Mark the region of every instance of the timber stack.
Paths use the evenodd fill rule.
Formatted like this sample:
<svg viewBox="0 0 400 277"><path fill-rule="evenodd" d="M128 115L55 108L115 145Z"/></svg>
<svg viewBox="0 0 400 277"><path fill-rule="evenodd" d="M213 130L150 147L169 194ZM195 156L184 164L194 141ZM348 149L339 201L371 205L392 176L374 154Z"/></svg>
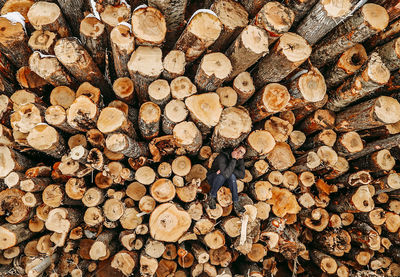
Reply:
<svg viewBox="0 0 400 277"><path fill-rule="evenodd" d="M400 276L400 0L291 0L279 1L239 0L147 0L0 0L0 276L55 277L189 276L230 277L295 276ZM237 181L240 203L246 211L241 214L234 209L230 188L222 187L218 190L216 209L210 209L208 202L210 187L206 175L219 152L245 145L245 177Z"/></svg>

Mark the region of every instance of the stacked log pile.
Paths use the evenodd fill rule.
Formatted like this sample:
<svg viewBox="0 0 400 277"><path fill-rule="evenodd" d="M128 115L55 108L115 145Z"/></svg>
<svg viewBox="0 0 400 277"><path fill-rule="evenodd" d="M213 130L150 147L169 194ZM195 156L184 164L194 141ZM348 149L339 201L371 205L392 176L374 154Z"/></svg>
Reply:
<svg viewBox="0 0 400 277"><path fill-rule="evenodd" d="M158 276L260 277L265 276L400 276L400 2L396 0L287 0L283 1L227 0L178 1L166 0L58 0L54 1L0 0L0 276L56 277L71 276ZM218 153L239 145L245 145L246 177L237 181L240 203L247 211L238 214L233 208L232 195L228 187L218 190L216 209L210 209L208 202L210 187L206 175Z"/></svg>

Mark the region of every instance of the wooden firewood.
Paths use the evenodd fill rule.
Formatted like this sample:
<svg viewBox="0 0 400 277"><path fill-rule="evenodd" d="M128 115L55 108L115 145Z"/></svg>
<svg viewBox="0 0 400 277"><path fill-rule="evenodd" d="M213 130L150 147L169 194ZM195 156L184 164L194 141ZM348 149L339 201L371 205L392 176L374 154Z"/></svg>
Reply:
<svg viewBox="0 0 400 277"><path fill-rule="evenodd" d="M199 11L199 12L192 16L185 29L177 41L174 47L175 50L180 50L184 52L186 58L186 62L190 63L197 59L200 55L218 39L222 30L222 24L216 15L212 12Z"/></svg>
<svg viewBox="0 0 400 277"><path fill-rule="evenodd" d="M29 65L30 69L46 81L54 86L69 86L74 84L74 79L66 71L62 66L55 56L45 56L38 52L34 52L29 58Z"/></svg>
<svg viewBox="0 0 400 277"><path fill-rule="evenodd" d="M159 106L156 104L152 102L145 102L140 106L139 115L139 129L142 137L146 140L150 140L157 136L158 136L159 132L161 114L161 110Z"/></svg>
<svg viewBox="0 0 400 277"><path fill-rule="evenodd" d="M290 134L293 130L293 126L288 122L278 117L273 116L266 120L264 124L264 129L270 133L277 142L286 142Z"/></svg>
<svg viewBox="0 0 400 277"><path fill-rule="evenodd" d="M125 134L132 138L136 138L137 136L133 124L126 116L122 111L116 108L112 107L107 107L102 109L98 118L97 123L97 128L104 134L110 134L116 132L120 132Z"/></svg>
<svg viewBox="0 0 400 277"><path fill-rule="evenodd" d="M334 126L335 122L335 114L332 112L328 110L322 109L318 109L309 116L305 118L298 128L300 130L306 134L307 135L314 133L314 132L322 130L326 128L331 128Z"/></svg>
<svg viewBox="0 0 400 277"><path fill-rule="evenodd" d="M161 203L167 202L173 199L175 196L176 190L175 192L175 187L172 182L168 179L159 179L153 183L150 188L150 193L153 198L157 201Z"/></svg>
<svg viewBox="0 0 400 277"><path fill-rule="evenodd" d="M266 0L260 0L262 1L256 0L240 0L239 2L242 4L249 14L250 18L253 18L261 9L268 1Z"/></svg>
<svg viewBox="0 0 400 277"><path fill-rule="evenodd" d="M6 95L10 96L15 90L15 84L10 82L9 80L2 75L0 73L0 92L1 92Z"/></svg>
<svg viewBox="0 0 400 277"><path fill-rule="evenodd" d="M329 36L314 47L312 55L310 57L312 64L317 67L321 67L336 58L337 56L353 46L357 43L360 43L372 35L386 28L388 24L389 17L385 9L378 5L370 3L366 4L357 11L342 24L337 27ZM347 35L351 33L351 37Z"/></svg>
<svg viewBox="0 0 400 277"><path fill-rule="evenodd" d="M285 109L290 110L296 108L300 108L311 102L313 103L321 101L325 96L326 90L326 86L325 81L323 76L318 69L314 67L309 67L311 68L299 76L291 79L289 84L287 85L291 98Z"/></svg>
<svg viewBox="0 0 400 277"><path fill-rule="evenodd" d="M11 115L10 120L11 126L13 129L22 133L28 133L38 124L44 122L44 118L45 108L39 104L26 104L21 106Z"/></svg>
<svg viewBox="0 0 400 277"><path fill-rule="evenodd" d="M358 244L360 244L372 250L378 250L380 247L380 237L378 233L370 226L367 223L359 221L354 221L351 226L349 226L347 230L351 236L352 240L353 241Z"/></svg>
<svg viewBox="0 0 400 277"><path fill-rule="evenodd" d="M105 80L103 75L97 65L94 61L90 55L83 47L76 38L65 38L58 40L54 48L54 52L59 60L78 81L83 82L87 81L92 83L101 89L104 96L107 99L111 97L111 94L109 86Z"/></svg>
<svg viewBox="0 0 400 277"><path fill-rule="evenodd" d="M321 268L321 270L329 274L334 274L337 270L337 263L335 259L324 253L314 249L310 251L310 257L313 262Z"/></svg>
<svg viewBox="0 0 400 277"><path fill-rule="evenodd" d="M361 68L367 59L367 54L364 47L360 44L356 44L344 52L343 52L338 60L335 65L335 66L328 70L326 77L326 84L329 88L338 86L346 79L352 75Z"/></svg>
<svg viewBox="0 0 400 277"><path fill-rule="evenodd" d="M390 170L394 167L395 163L394 159L391 155L389 150L385 149L384 149L365 156L359 159L353 161L352 165L357 169L371 169L377 172Z"/></svg>
<svg viewBox="0 0 400 277"><path fill-rule="evenodd" d="M27 14L29 21L35 29L40 30L49 31L53 31L58 33L60 37L68 37L71 33L67 24L60 9L57 4L43 1L40 1L32 5ZM46 11L45 13L42 11Z"/></svg>
<svg viewBox="0 0 400 277"><path fill-rule="evenodd" d="M353 153L361 151L364 147L363 143L361 139L361 138L357 132L351 131L353 132L347 132L340 135L336 141L335 146L335 148L338 152L338 154L347 153L345 154L352 153Z"/></svg>
<svg viewBox="0 0 400 277"><path fill-rule="evenodd" d="M240 144L251 131L251 120L249 114L242 108L231 107L223 110L221 118L215 128L211 140L211 146L213 150L218 152L227 147L234 147Z"/></svg>
<svg viewBox="0 0 400 277"><path fill-rule="evenodd" d="M253 84L253 80L249 72L243 72L236 76L233 82L233 88L237 94L237 104L242 105L254 94L255 90L255 88Z"/></svg>
<svg viewBox="0 0 400 277"><path fill-rule="evenodd" d="M0 236L2 239L2 244L0 245L0 249L2 250L7 249L19 244L19 243L29 239L33 234L33 233L28 230L27 225L26 223L14 224L7 223L0 226Z"/></svg>
<svg viewBox="0 0 400 277"><path fill-rule="evenodd" d="M400 20L398 19L395 21L391 22L387 28L385 30L381 31L367 39L364 43L364 46L368 49L372 49L379 45L386 43L395 38L400 31Z"/></svg>
<svg viewBox="0 0 400 277"><path fill-rule="evenodd" d="M330 97L327 103L327 108L334 111L338 111L358 100L370 94L374 91L388 82L390 77L390 72L383 62L378 54L374 51L371 55L368 61L353 78L350 79L345 82L335 91L330 91Z"/></svg>
<svg viewBox="0 0 400 277"><path fill-rule="evenodd" d="M100 12L100 18L104 24L105 22L108 33L110 33L112 29L122 22L127 22L131 16L131 9L128 3L126 2L112 2L110 3L105 5L104 9ZM93 11L95 14L97 13Z"/></svg>
<svg viewBox="0 0 400 277"><path fill-rule="evenodd" d="M369 100L357 105L348 108L342 112L338 113L336 117L335 130L340 132L353 131L368 129L394 123L400 121L400 114L398 114L398 110L400 107L397 100L393 98L385 96L381 96L374 99Z"/></svg>
<svg viewBox="0 0 400 277"><path fill-rule="evenodd" d="M148 93L150 101L156 104L161 107L165 107L165 106L169 101L171 97L171 91L169 83L166 80L160 79L154 81L149 85L148 89Z"/></svg>
<svg viewBox="0 0 400 277"><path fill-rule="evenodd" d="M333 147L335 143L337 140L337 136L336 132L331 129L323 129L323 130L316 134L307 138L305 143L303 144L302 149L312 149L317 148L324 145L328 146Z"/></svg>
<svg viewBox="0 0 400 277"><path fill-rule="evenodd" d="M293 155L292 151L290 147L287 143L283 142L277 142L275 146L272 150L272 151L267 154L267 159L269 163L274 169L279 170L283 170L287 169L293 165L296 161Z"/></svg>
<svg viewBox="0 0 400 277"><path fill-rule="evenodd" d="M196 75L194 80L199 90L208 92L210 91L214 91L222 85L222 84L228 77L231 74L232 68L230 60L222 53L217 52L204 55L197 70Z"/></svg>
<svg viewBox="0 0 400 277"><path fill-rule="evenodd" d="M61 106L65 109L69 108L69 107L73 102L76 98L75 91L66 86L58 86L51 91L50 98L50 103L55 106L57 105Z"/></svg>
<svg viewBox="0 0 400 277"><path fill-rule="evenodd" d="M307 41L300 36L289 32L282 35L269 53L260 61L253 74L256 88L260 88L264 85L268 83L281 81L306 60L308 59L311 53L311 47L307 42Z"/></svg>
<svg viewBox="0 0 400 277"><path fill-rule="evenodd" d="M106 51L107 37L105 26L98 18L94 17L85 17L80 23L80 38L83 44L89 52L93 59L100 69L104 69Z"/></svg>
<svg viewBox="0 0 400 277"><path fill-rule="evenodd" d="M164 69L163 74L162 74L165 79L169 80L174 79L178 77L183 75L185 71L186 62L185 58L185 54L183 51L177 50L172 50L164 57L163 64Z"/></svg>
<svg viewBox="0 0 400 277"><path fill-rule="evenodd" d="M248 25L225 52L226 56L230 59L232 66L232 72L230 75L228 80L231 80L237 76L237 75L246 70L253 65L262 57L268 52L268 33L262 28L256 27L258 26Z"/></svg>
<svg viewBox="0 0 400 277"><path fill-rule="evenodd" d="M2 16L0 19L0 25L3 31L1 31L0 48L2 52L13 65L18 68L29 64L28 63L29 57L32 52L28 45L28 38L25 30L24 29L25 23L23 18L20 18L21 15L19 15L17 20L13 19L7 19L7 17Z"/></svg>
<svg viewBox="0 0 400 277"><path fill-rule="evenodd" d="M150 83L157 79L159 77L163 70L161 49L157 47L139 46L133 53L128 63L128 68L131 78L135 85L135 90L138 96L140 103L145 102L148 98L147 90ZM143 68L143 64L149 65Z"/></svg>
<svg viewBox="0 0 400 277"><path fill-rule="evenodd" d="M254 121L259 121L273 114L284 110L290 99L290 95L286 87L277 83L272 83L267 85L262 89L256 93L252 100L245 105L250 114L251 119Z"/></svg>
<svg viewBox="0 0 400 277"><path fill-rule="evenodd" d="M317 42L351 14L355 6L359 4L359 1L346 1L342 0L338 2L332 1L320 1L313 7L309 13L300 23L296 30L296 32L306 39L312 46ZM313 32L309 32L312 28Z"/></svg>
<svg viewBox="0 0 400 277"><path fill-rule="evenodd" d="M370 191L367 185L363 185L355 190L351 191L337 199L332 199L329 208L334 211L342 213L347 212L351 212L355 213L360 212L368 212L374 209L374 202Z"/></svg>
<svg viewBox="0 0 400 277"><path fill-rule="evenodd" d="M13 171L23 171L31 167L32 166L32 162L27 158L18 152L6 146L0 146L0 161L2 161L0 168L0 177L3 178Z"/></svg>
<svg viewBox="0 0 400 277"><path fill-rule="evenodd" d="M134 50L135 44L135 40L133 34L132 34L129 26L123 25L118 25L113 28L110 34L110 42L112 50L113 56L114 66L117 77L129 77L129 72L127 64L129 61L131 55Z"/></svg>
<svg viewBox="0 0 400 277"><path fill-rule="evenodd" d="M117 98L123 101L128 104L133 104L135 99L134 98L135 95L134 90L134 85L131 79L127 77L121 77L117 79L116 79L113 84L113 90Z"/></svg>
<svg viewBox="0 0 400 277"><path fill-rule="evenodd" d="M239 34L248 23L248 14L244 7L238 3L234 1L226 0L220 0L213 3L210 8L214 12L215 12L222 24L222 30L220 35L214 44L209 48L214 52L221 51L227 48L231 43Z"/></svg>
<svg viewBox="0 0 400 277"><path fill-rule="evenodd" d="M53 157L57 158L61 158L66 152L65 143L64 139L61 136L54 128L48 125L44 124L39 124L30 130L27 140L30 146L39 151L41 151Z"/></svg>
<svg viewBox="0 0 400 277"><path fill-rule="evenodd" d="M31 37L29 39L28 44L32 49L33 50L39 51L45 54L52 55L54 55L54 46L57 40L57 34L53 32L49 31L37 30L36 31L32 33Z"/></svg>
<svg viewBox="0 0 400 277"><path fill-rule="evenodd" d="M172 100L165 106L164 111L164 113L162 119L162 129L164 133L168 134L172 134L173 129L175 125L185 120L188 114L185 103L179 100Z"/></svg>
<svg viewBox="0 0 400 277"><path fill-rule="evenodd" d="M266 30L268 34L269 39L268 40L270 45L286 32L288 32L293 23L294 19L294 12L280 3L275 1L269 1L264 5L254 18L252 24Z"/></svg>
<svg viewBox="0 0 400 277"><path fill-rule="evenodd" d="M274 138L273 137L270 132L263 130L255 130L257 131L252 131L247 138L246 141L247 144L245 157L248 158L255 158L262 157L271 152L273 148L274 148L276 143Z"/></svg>
<svg viewBox="0 0 400 277"><path fill-rule="evenodd" d="M132 32L135 37L137 45L157 46L161 46L164 40L166 33L167 29L166 22L164 16L158 9L151 7L142 7L134 11L132 15Z"/></svg>
<svg viewBox="0 0 400 277"><path fill-rule="evenodd" d="M202 134L208 134L211 130L211 128L217 125L219 121L223 108L220 103L218 94L214 93L203 93L205 94L190 96L185 101L186 106L190 113L192 119L196 124L202 132Z"/></svg>
<svg viewBox="0 0 400 277"><path fill-rule="evenodd" d="M173 242L177 241L189 228L191 223L191 219L189 214L186 211L182 210L175 205L170 203L165 203L156 207L156 208L151 214L149 222L150 232L151 236L155 239L160 241ZM170 220L171 224L167 225L162 223L166 220Z"/></svg>
<svg viewBox="0 0 400 277"><path fill-rule="evenodd" d="M87 96L82 95L77 97L71 105L67 111L67 121L70 126L78 130L83 131L87 131L95 127L99 113L99 110L96 104Z"/></svg>
<svg viewBox="0 0 400 277"><path fill-rule="evenodd" d="M229 87L219 87L216 91L220 99L220 103L225 107L232 107L236 105L237 103L238 94L236 92L233 88Z"/></svg>

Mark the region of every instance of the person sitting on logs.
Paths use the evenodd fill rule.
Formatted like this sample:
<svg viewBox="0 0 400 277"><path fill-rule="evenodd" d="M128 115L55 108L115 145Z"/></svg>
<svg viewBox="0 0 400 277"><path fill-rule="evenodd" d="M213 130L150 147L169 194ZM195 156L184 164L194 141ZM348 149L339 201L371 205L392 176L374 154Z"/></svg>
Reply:
<svg viewBox="0 0 400 277"><path fill-rule="evenodd" d="M209 200L208 204L211 209L216 209L216 199L218 190L224 185L228 184L232 194L232 199L234 204L234 208L236 212L241 213L246 212L244 208L238 201L238 193L237 184L236 180L244 178L245 174L245 167L243 157L246 152L246 148L243 146L238 146L232 151L223 151L217 156L213 162L211 169L207 172L207 180L211 187L211 191L209 196Z"/></svg>

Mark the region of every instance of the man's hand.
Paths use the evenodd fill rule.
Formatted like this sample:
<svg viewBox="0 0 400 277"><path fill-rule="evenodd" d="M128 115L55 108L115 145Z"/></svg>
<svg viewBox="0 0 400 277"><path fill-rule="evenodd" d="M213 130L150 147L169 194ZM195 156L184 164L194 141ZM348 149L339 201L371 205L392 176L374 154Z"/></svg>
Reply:
<svg viewBox="0 0 400 277"><path fill-rule="evenodd" d="M221 171L219 170L215 173L220 174Z"/></svg>

